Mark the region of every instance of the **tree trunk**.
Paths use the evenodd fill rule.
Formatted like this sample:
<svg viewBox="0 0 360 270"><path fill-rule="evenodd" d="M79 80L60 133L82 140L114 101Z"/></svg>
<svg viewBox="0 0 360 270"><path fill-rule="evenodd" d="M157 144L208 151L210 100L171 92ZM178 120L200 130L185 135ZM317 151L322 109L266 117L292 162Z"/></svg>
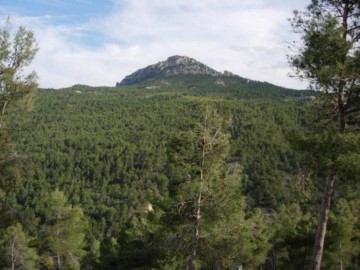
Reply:
<svg viewBox="0 0 360 270"><path fill-rule="evenodd" d="M330 169L328 178L325 190L323 197L318 224L318 228L314 246L311 264L310 270L320 270L323 251L326 231L329 211L330 209L332 193L335 180L336 176L334 170Z"/></svg>
<svg viewBox="0 0 360 270"><path fill-rule="evenodd" d="M344 89L346 84L344 80L341 80L338 87L337 100L337 129L340 133L344 132L346 123L346 110L347 104L346 99L344 96Z"/></svg>
<svg viewBox="0 0 360 270"><path fill-rule="evenodd" d="M200 230L201 210L202 191L201 193L202 186L202 183L200 183L200 189L197 200L197 207L195 216L194 233L194 241L192 250L191 257L189 265L189 270L194 270L197 268L196 265L197 254L198 242L200 238Z"/></svg>
<svg viewBox="0 0 360 270"><path fill-rule="evenodd" d="M15 240L14 238L11 246L11 260L12 264L11 266L11 270L15 270L16 258L15 252L14 250Z"/></svg>
<svg viewBox="0 0 360 270"><path fill-rule="evenodd" d="M196 263L197 257L197 253L198 245L200 237L200 231L201 213L202 193L204 178L204 167L205 163L206 147L206 140L205 136L203 136L201 146L202 144L202 156L200 174L200 181L199 192L196 201L196 213L195 211L194 234L193 245L191 253L191 255L189 263L189 270L196 270L197 268Z"/></svg>
<svg viewBox="0 0 360 270"><path fill-rule="evenodd" d="M18 253L15 247L17 240L17 235L18 235L16 231L16 234L12 240L11 247L11 270L15 270L16 269L16 265L18 257Z"/></svg>
<svg viewBox="0 0 360 270"><path fill-rule="evenodd" d="M56 254L58 255L57 258L57 264L58 268L56 269L61 270L62 269L61 260L61 255L60 254Z"/></svg>
<svg viewBox="0 0 360 270"><path fill-rule="evenodd" d="M5 114L5 110L8 103L8 101L5 101L2 109L1 115L3 116Z"/></svg>

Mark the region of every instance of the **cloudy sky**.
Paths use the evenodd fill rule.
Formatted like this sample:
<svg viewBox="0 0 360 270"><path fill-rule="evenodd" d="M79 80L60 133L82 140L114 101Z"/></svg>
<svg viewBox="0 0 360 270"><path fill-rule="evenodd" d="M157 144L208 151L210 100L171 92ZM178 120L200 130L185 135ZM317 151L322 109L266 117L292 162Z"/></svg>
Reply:
<svg viewBox="0 0 360 270"><path fill-rule="evenodd" d="M290 70L286 60L287 44L298 37L292 34L287 19L291 17L293 9L304 9L311 0L0 0L1 23L9 16L14 25L24 25L34 32L39 43L40 50L32 66L38 73L40 86L46 88L58 88L70 86L77 83L95 86L113 86L124 77L138 69L163 60L172 55L184 55L189 56L219 71L227 70L246 78L269 82L286 87L301 89L306 88L306 83L288 77Z"/></svg>

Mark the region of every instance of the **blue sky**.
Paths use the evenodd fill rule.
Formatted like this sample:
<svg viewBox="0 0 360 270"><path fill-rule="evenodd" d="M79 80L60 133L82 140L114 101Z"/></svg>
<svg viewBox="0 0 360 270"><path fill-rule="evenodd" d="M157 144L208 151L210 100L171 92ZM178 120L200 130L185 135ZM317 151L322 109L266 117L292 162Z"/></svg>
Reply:
<svg viewBox="0 0 360 270"><path fill-rule="evenodd" d="M40 50L31 67L38 72L40 87L58 88L70 86L77 83L98 86L112 86L122 78L140 68L163 60L172 55L186 55L194 58L219 71L228 70L241 76L260 81L266 81L279 85L300 89L306 87L306 83L288 77L290 70L286 60L287 44L298 37L292 34L288 21L294 9L304 9L310 0L170 0L16 0L0 0L0 16L2 23L9 16L14 25L24 25L34 32L39 43Z"/></svg>
<svg viewBox="0 0 360 270"><path fill-rule="evenodd" d="M96 17L106 16L106 14L110 13L114 3L110 0L95 1L87 0L71 0L66 1L56 0L1 0L1 5L9 14L7 15L36 16L49 16L57 18L57 23L71 24L78 23L86 23L89 18Z"/></svg>

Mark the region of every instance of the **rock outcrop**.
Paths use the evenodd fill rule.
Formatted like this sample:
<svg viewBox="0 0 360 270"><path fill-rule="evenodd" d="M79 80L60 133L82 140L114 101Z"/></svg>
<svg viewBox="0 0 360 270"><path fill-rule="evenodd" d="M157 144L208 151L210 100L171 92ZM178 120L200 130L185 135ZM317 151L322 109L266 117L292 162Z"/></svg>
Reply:
<svg viewBox="0 0 360 270"><path fill-rule="evenodd" d="M185 56L171 56L165 61L160 62L156 64L140 69L133 73L125 77L121 82L116 84L116 86L130 85L144 81L153 78L161 76L166 77L177 75L185 75L189 74L194 75L205 75L216 76L223 75L223 73L219 72L192 58Z"/></svg>

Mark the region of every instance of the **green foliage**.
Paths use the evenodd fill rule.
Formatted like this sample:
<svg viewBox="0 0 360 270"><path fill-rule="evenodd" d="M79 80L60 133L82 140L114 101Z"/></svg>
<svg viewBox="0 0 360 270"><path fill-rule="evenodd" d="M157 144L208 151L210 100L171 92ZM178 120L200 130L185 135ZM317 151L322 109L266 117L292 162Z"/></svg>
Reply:
<svg viewBox="0 0 360 270"><path fill-rule="evenodd" d="M350 134L358 129L360 105L359 93L359 66L354 63L359 63L359 46L360 28L359 23L360 5L358 0L313 0L306 12L294 11L294 17L291 21L294 31L302 35L302 40L295 55L289 55L289 61L295 72L300 78L309 80L311 85L324 92L318 105L317 110L321 120L321 125L315 124L315 128L303 138L300 148L307 153L308 160L312 168L316 167L316 176L321 179L326 177L325 191L323 195L313 253L310 269L320 269L321 265L325 236L334 184L336 178L351 177L352 181L356 180L359 170L359 134ZM346 135L346 131L351 133Z"/></svg>
<svg viewBox="0 0 360 270"><path fill-rule="evenodd" d="M193 161L198 160L196 139L199 123L203 123L204 104L208 104L217 111L218 118L227 119L221 129L228 146L216 148L210 161L212 171L207 192L209 199L204 207L203 226L205 247L199 251L200 263L205 267L228 268L240 263L246 268L255 268L266 260L266 268L272 256L277 258L277 268L288 269L294 261L296 266L304 266L304 260L314 228L315 213L319 186L300 165L302 155L292 149L284 134L291 130L298 133L308 122L307 105L313 92L301 92L275 88L256 90L255 86L237 78L224 79L226 87L215 85L213 79L208 77L168 78L165 83L161 80L128 87L104 88L81 86L58 90L41 90L36 94L34 111L25 114L19 119L13 115L19 122L21 142L16 150L26 157L27 173L25 181L16 182L8 195L9 206L30 233L38 238L38 250L43 254L52 255L46 243L45 228L51 227L48 221L48 194L57 188L64 191L70 204L81 206L91 225L82 249L88 252L81 259L81 267L88 269L179 269L188 267L188 263L189 239L182 236L191 235L191 208L180 208L186 212L177 212L178 203L197 196L199 185L187 182L189 173L195 181L199 174ZM280 205L295 205L282 212L282 226L276 226L278 218L272 218L272 213L278 213ZM48 265L55 267L56 260L47 260ZM144 87L155 84L159 87L149 90ZM290 225L292 218L297 221L295 225ZM148 205L152 205L153 211L148 211ZM222 199L226 204L218 204ZM283 229L288 233L279 233ZM212 201L211 196L218 199Z"/></svg>
<svg viewBox="0 0 360 270"><path fill-rule="evenodd" d="M46 198L44 213L45 222L43 227L41 239L42 241L42 250L44 251L43 260L43 264L54 269L61 269L65 268L74 269L80 269L80 260L86 253L84 249L85 243L85 232L87 224L83 211L80 207L73 207L67 204L67 200L63 192L56 190Z"/></svg>
<svg viewBox="0 0 360 270"><path fill-rule="evenodd" d="M337 126L340 131L344 130L346 125L359 125L358 111L360 110L359 95L359 69L360 53L358 44L359 40L360 29L358 23L358 19L360 7L357 0L344 1L340 0L333 1L327 0L321 1L313 1L306 12L295 11L294 17L291 21L294 31L298 33L302 34L302 42L296 45L299 47L297 53L289 56L289 63L294 69L296 75L303 79L309 80L310 84L318 89L327 93L327 103L331 109L326 115L329 118L336 117L338 122Z"/></svg>
<svg viewBox="0 0 360 270"><path fill-rule="evenodd" d="M339 27L337 18L336 18L329 13L321 20L313 19L309 19L306 26L309 28L303 38L304 40L304 51L292 59L292 63L297 69L306 70L304 76L315 79L317 84L322 85L326 90L331 89L334 85L333 78L337 76L341 72L342 67L339 61L348 52L351 47L351 42L343 39L342 34L342 29ZM296 16L295 19L299 19Z"/></svg>
<svg viewBox="0 0 360 270"><path fill-rule="evenodd" d="M11 34L11 25L8 19L5 26L0 29L0 83L0 118L2 129L4 125L3 118L6 111L11 108L15 108L20 103L21 107L17 107L23 109L28 102L28 99L37 87L35 72L25 76L23 73L24 68L28 66L32 61L38 49L33 32L29 31L23 26L19 27L13 37Z"/></svg>
<svg viewBox="0 0 360 270"><path fill-rule="evenodd" d="M30 243L33 239L26 234L23 230L21 224L17 223L16 224L7 228L4 233L1 237L0 246L0 265L1 269L24 269L29 270L38 269L38 260L39 258L35 249L30 247Z"/></svg>
<svg viewBox="0 0 360 270"><path fill-rule="evenodd" d="M330 217L329 224L330 232L328 236L328 250L325 254L326 259L323 267L329 268L333 265L342 265L344 269L350 269L354 266L353 262L353 258L356 258L360 252L359 242L360 238L359 230L359 212L360 200L359 198L351 200L339 199L336 203Z"/></svg>
<svg viewBox="0 0 360 270"><path fill-rule="evenodd" d="M237 163L225 163L229 156L230 137L224 130L227 124L222 119L214 110L208 107L202 108L202 119L192 130L178 134L169 148L171 152L171 159L170 178L172 179L170 193L173 201L164 216L165 221L169 230L168 237L170 245L166 246L167 250L172 250L169 255L168 265L176 263L177 267L183 268L190 264L192 268L206 268L229 269L241 264L250 269L254 268L264 262L269 248L268 241L271 233L265 233L266 217L258 210L246 216L244 199L242 193L241 179L242 171Z"/></svg>
<svg viewBox="0 0 360 270"><path fill-rule="evenodd" d="M9 203L8 193L13 187L14 181L19 179L21 161L14 148L14 139L16 134L14 130L15 123L10 120L8 116L8 112L17 113L29 107L30 100L37 87L36 78L36 74L32 73L28 75L24 75L24 68L28 66L32 61L37 51L36 41L32 32L23 27L19 27L16 32L12 36L11 25L8 19L6 24L0 28L0 217L4 220L7 213L6 209Z"/></svg>
<svg viewBox="0 0 360 270"><path fill-rule="evenodd" d="M273 243L272 249L269 254L266 265L270 269L305 269L309 266L312 247L313 245L313 236L315 232L316 215L314 215L309 211L310 209L304 206L300 207L303 203L299 199L298 203L293 203L289 205L280 205L273 214L273 225L274 235L272 239ZM302 209L302 208L306 209L307 213Z"/></svg>
<svg viewBox="0 0 360 270"><path fill-rule="evenodd" d="M358 81L360 54L352 42L359 28L347 32L349 39L341 39L344 30L331 12L314 17L310 10L302 26L309 27L301 51L290 59L299 75L317 82L316 86L326 93L319 95L311 91L296 91L235 76L186 76L160 77L129 87L92 87L81 85L59 90L45 89L36 92L34 111L25 112L36 87L35 74L24 75L23 70L32 60L37 50L33 34L22 27L11 37L9 23L0 32L0 192L1 267L11 267L8 245L13 242L21 259L14 268L35 269L39 261L35 251L41 254L40 267L51 269L182 269L186 268L231 269L241 266L246 269L308 269L315 230L319 199L327 169L336 170L340 184L336 186L324 255L324 267L330 268L341 263L345 268L358 267L356 260L359 256L359 200L358 191L360 139L353 131L357 129L359 92ZM338 132L339 122L334 123L339 108L343 108L344 129ZM300 13L292 20L296 27L301 26ZM19 168L26 163L26 174L21 174ZM333 1L313 1L324 5ZM293 144L303 152L294 151ZM26 231L19 224L10 226L20 221Z"/></svg>

